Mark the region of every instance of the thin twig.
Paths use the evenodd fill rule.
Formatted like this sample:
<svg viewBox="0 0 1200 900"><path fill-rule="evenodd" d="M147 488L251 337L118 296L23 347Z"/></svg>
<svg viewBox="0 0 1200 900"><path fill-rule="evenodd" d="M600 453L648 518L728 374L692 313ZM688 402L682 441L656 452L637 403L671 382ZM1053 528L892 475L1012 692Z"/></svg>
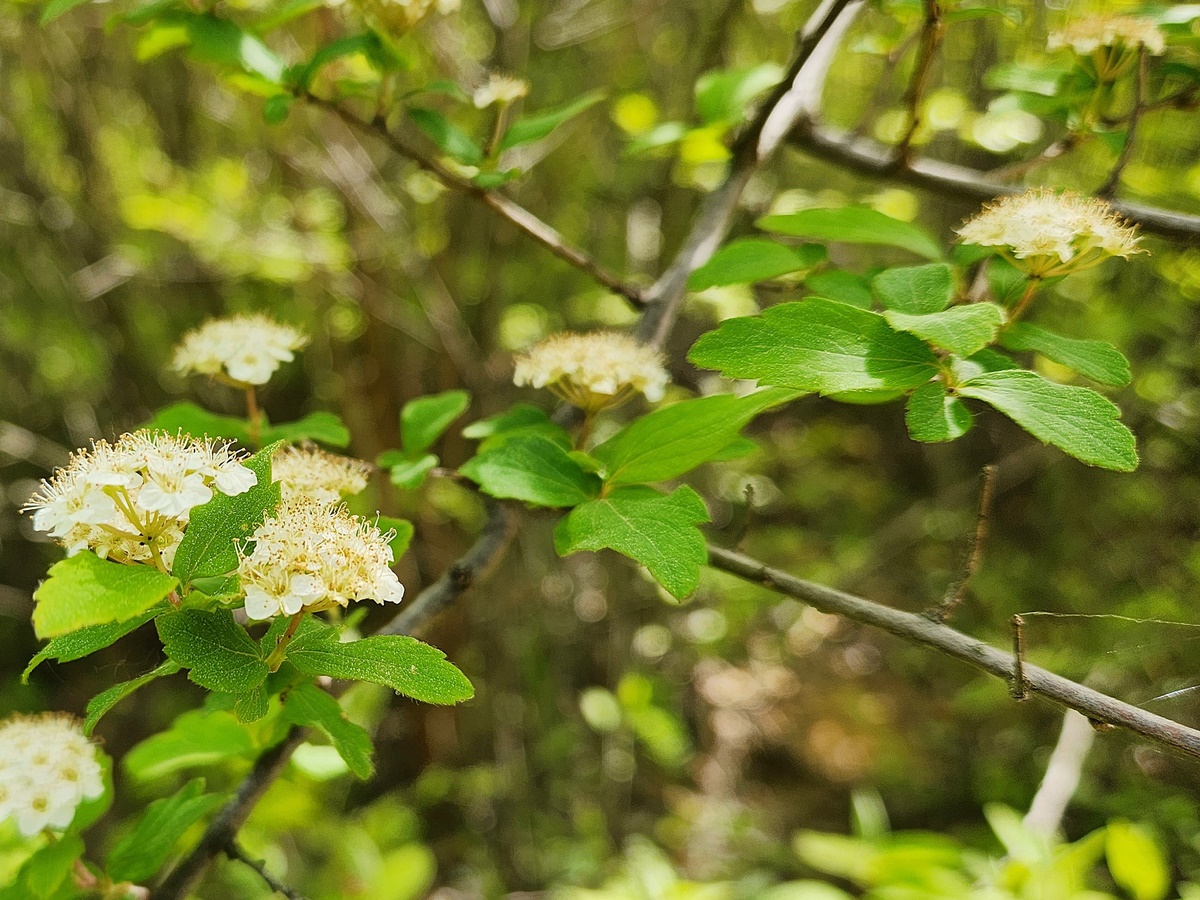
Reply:
<svg viewBox="0 0 1200 900"><path fill-rule="evenodd" d="M639 330L639 338L656 347L662 346L673 327L684 298L689 275L711 257L728 233L739 201L750 178L764 161L769 158L803 113L804 92L798 88L802 69L840 16L855 14L864 0L825 0L797 36L796 48L785 75L759 106L754 115L732 143L728 173L720 186L705 198L695 216L690 230L671 264L642 296L647 306Z"/></svg>
<svg viewBox="0 0 1200 900"><path fill-rule="evenodd" d="M383 141L395 152L432 174L448 187L472 197L488 207L505 220L546 248L553 254L586 274L608 289L624 297L637 307L643 304L642 290L622 280L606 271L585 252L572 245L551 226L518 204L496 191L484 189L458 175L438 160L426 154L389 129L384 118L378 116L369 121L360 118L336 103L308 93L303 99L334 114L354 130L371 135Z"/></svg>
<svg viewBox="0 0 1200 900"><path fill-rule="evenodd" d="M944 31L944 24L939 0L924 0L925 16L921 31L921 44L917 57L912 78L905 96L905 103L908 113L908 126L896 148L896 165L906 166L912 157L912 143L922 122L921 105L926 92L934 58L940 45Z"/></svg>
<svg viewBox="0 0 1200 900"><path fill-rule="evenodd" d="M897 181L938 192L941 197L955 196L978 202L985 202L1007 194L1020 193L1025 188L996 181L983 172L956 164L915 157L907 166L896 168L890 148L871 140L851 137L848 133L803 122L791 134L791 143L798 149L860 174ZM1200 236L1200 216L1114 199L1111 204L1116 211L1148 232L1172 239L1194 240Z"/></svg>
<svg viewBox="0 0 1200 900"><path fill-rule="evenodd" d="M929 617L938 622L945 622L961 603L972 579L982 563L984 545L988 534L990 514L995 492L996 464L988 464L983 467L979 503L975 526L968 544L966 559L960 578L951 584L939 605L928 612Z"/></svg>
<svg viewBox="0 0 1200 900"><path fill-rule="evenodd" d="M1027 160L991 170L987 173L988 177L1005 181L1013 180L1023 176L1035 168L1059 158L1072 150L1094 135L1090 133L1070 131L1047 146L1037 155Z"/></svg>
<svg viewBox="0 0 1200 900"><path fill-rule="evenodd" d="M1023 661L1023 651L1015 655L1006 653L946 625L934 622L922 615L899 610L796 577L737 552L710 545L708 549L710 566L805 602L821 612L837 615L884 631L907 641L934 649L1011 683L1015 694L1039 694L1062 706L1080 711L1097 725L1117 727L1133 732L1195 759L1200 759L1200 731L1146 711Z"/></svg>
<svg viewBox="0 0 1200 900"><path fill-rule="evenodd" d="M1113 196L1119 183L1121 175L1131 158L1138 127L1145 103L1145 92L1147 80L1147 54L1145 46L1139 46L1138 59L1135 75L1135 88L1134 103L1128 121L1128 125L1122 149L1106 181L1097 191L1098 196L1108 198Z"/></svg>
<svg viewBox="0 0 1200 900"><path fill-rule="evenodd" d="M264 862L255 860L251 857L247 853L235 840L231 840L225 848L225 852L228 857L242 863L256 872L272 891L282 895L289 900L304 900L303 895L278 879L268 872Z"/></svg>
<svg viewBox="0 0 1200 900"><path fill-rule="evenodd" d="M1026 684L1025 671L1023 629L1024 619L1018 614L1011 617L1012 643L1013 652L1010 690L1014 699L1021 701L1027 699L1028 694Z"/></svg>

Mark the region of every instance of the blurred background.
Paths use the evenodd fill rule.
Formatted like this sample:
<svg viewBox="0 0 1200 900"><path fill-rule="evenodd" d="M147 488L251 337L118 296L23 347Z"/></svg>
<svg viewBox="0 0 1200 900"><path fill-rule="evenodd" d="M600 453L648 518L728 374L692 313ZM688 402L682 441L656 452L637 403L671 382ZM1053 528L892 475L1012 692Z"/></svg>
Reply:
<svg viewBox="0 0 1200 900"><path fill-rule="evenodd" d="M377 734L377 779L357 784L318 746L304 748L245 829L245 845L312 897L454 898L593 888L599 897L761 897L775 882L796 883L795 900L847 897L801 882L835 866L835 847L792 842L798 831L858 833L866 846L887 828L930 830L924 866L969 847L998 858L1005 850L984 821L985 804L1027 810L1059 734L1061 713L1042 702L1014 703L1001 681L710 571L689 603L676 607L628 562L605 555L553 556L551 514L530 512L502 568L425 632L476 684L477 699L457 709L426 708L359 685L349 708ZM179 398L237 415L241 398L222 387L178 378L167 366L178 336L211 315L260 309L305 327L314 341L262 396L273 421L330 408L351 426L353 455L369 460L397 443L399 406L416 395L462 386L473 393L468 421L541 397L511 387L511 353L560 328L626 327L637 318L629 307L476 205L319 110L295 106L284 123L266 124L260 100L173 52L151 56L137 27L104 28L113 7L91 3L41 29L34 3L0 4L0 710L81 710L96 691L155 666L158 641L143 634L78 663L42 666L25 686L18 676L38 646L29 623L32 591L60 551L34 536L19 507L72 448L131 429ZM1074 336L1112 341L1132 359L1134 383L1112 394L1139 440L1143 463L1131 476L1087 468L993 418L949 447L910 442L899 404L856 408L809 397L756 422L757 455L704 468L693 481L711 506L715 537L793 572L910 611L933 606L957 577L975 520L981 465L999 463L986 560L953 624L1002 646L1012 614L1034 610L1198 623L1200 247L1147 237L1148 254L1071 278L1040 302L1039 321ZM469 92L493 69L527 77L534 111L601 89L605 99L530 153L531 173L504 189L614 271L647 282L669 261L701 196L721 179L727 138L756 90L776 79L813 4L804 0L469 0L405 38L403 85L449 78ZM1022 100L1047 64L1046 33L1069 18L1122 3L1017 3L954 23L933 75L918 152L988 170L1033 158L1063 127ZM1200 725L1200 691L1153 699L1200 683L1197 627L1097 618L1029 618L1025 639L1036 662L1191 725ZM1172 880L1200 879L1199 766L1117 732L1098 736L1062 830L1073 841L1119 817L1142 822L1169 856ZM823 119L885 142L898 139L920 2L874 2L854 22L829 73ZM975 205L848 172L787 148L748 187L736 234L765 212L861 203L922 224L945 240ZM484 517L477 497L444 478L405 492L378 476L360 506L413 519L418 537L397 568L412 597L469 546ZM1195 111L1165 110L1147 116L1118 194L1170 209L1200 213L1200 129ZM669 349L678 397L717 386L682 360L691 341L718 321L795 294L778 287L716 289L692 296ZM106 718L97 732L117 759L199 701L182 679L156 681ZM157 764L152 743L119 772L109 830L193 771ZM1114 163L1114 146L1097 139L1025 176L1029 182L1094 191ZM330 4L272 36L272 47L292 59L346 29L354 10ZM199 895L208 898L269 896L248 870L223 863ZM831 261L853 273L904 260L902 251L834 246ZM215 787L235 784L250 762L233 755L200 770ZM285 4L229 0L221 12L253 21ZM453 428L440 449L446 466L465 461L472 448ZM463 128L485 137L490 120L468 107L455 114ZM1172 58L1196 71L1195 39ZM858 897L852 872L837 870L831 880ZM1095 887L1125 897L1102 872Z"/></svg>

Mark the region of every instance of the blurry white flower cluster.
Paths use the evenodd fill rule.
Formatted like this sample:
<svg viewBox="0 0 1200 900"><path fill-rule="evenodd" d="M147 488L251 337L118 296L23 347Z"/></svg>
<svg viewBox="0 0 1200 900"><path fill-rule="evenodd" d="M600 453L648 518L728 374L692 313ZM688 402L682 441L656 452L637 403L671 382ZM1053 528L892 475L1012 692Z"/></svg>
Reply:
<svg viewBox="0 0 1200 900"><path fill-rule="evenodd" d="M246 492L258 482L255 473L242 464L243 457L226 444L162 432L140 431L120 437L115 444L97 440L90 449L75 451L67 465L56 472L27 503L25 509L33 512L33 528L47 533L66 548L69 556L89 548L101 557L125 563L152 563L169 570L193 508L210 501L215 490L231 496Z"/></svg>
<svg viewBox="0 0 1200 900"><path fill-rule="evenodd" d="M502 73L491 73L485 83L474 91L472 99L475 106L480 109L499 103L506 105L524 97L528 94L530 86L525 80Z"/></svg>
<svg viewBox="0 0 1200 900"><path fill-rule="evenodd" d="M294 615L302 610L313 612L345 605L352 601L371 599L379 603L399 603L405 591L390 566L393 556L389 541L393 533L383 533L374 523L351 514L341 505L321 503L301 495L284 499L274 514L257 527L250 539L254 547L240 546L238 573L245 595L246 614L252 619L261 620L283 614Z"/></svg>
<svg viewBox="0 0 1200 900"><path fill-rule="evenodd" d="M1137 232L1103 200L1086 197L1070 192L1057 193L1043 189L1034 189L1021 194L1007 196L986 207L956 231L963 242L999 249L1019 268L1031 277L1043 278L1062 275L1088 268L1111 256L1127 257L1139 251Z"/></svg>
<svg viewBox="0 0 1200 900"><path fill-rule="evenodd" d="M1149 54L1160 55L1165 52L1165 35L1155 23L1147 19L1116 15L1098 15L1071 21L1061 30L1051 33L1047 45L1049 50L1069 48L1081 56L1088 56L1103 48L1114 51L1144 47Z"/></svg>
<svg viewBox="0 0 1200 900"><path fill-rule="evenodd" d="M13 819L22 835L32 836L47 828L62 830L70 824L81 802L99 797L104 791L103 772L94 747L83 734L75 720L68 716L56 714L44 714L36 716L14 715L0 725L0 820Z"/></svg>
<svg viewBox="0 0 1200 900"><path fill-rule="evenodd" d="M272 461L272 480L280 484L283 499L304 496L324 504L335 503L342 499L359 493L365 489L372 467L367 463L360 460L328 453L316 447L287 446L277 451Z"/></svg>
<svg viewBox="0 0 1200 900"><path fill-rule="evenodd" d="M181 374L197 373L216 377L244 386L266 384L282 363L293 360L295 352L307 344L309 338L292 326L277 322L263 315L241 315L211 320L185 335L176 349L173 366Z"/></svg>
<svg viewBox="0 0 1200 900"><path fill-rule="evenodd" d="M661 353L620 332L596 332L587 334L563 333L552 335L516 358L514 384L548 388L564 399L590 414L620 404L639 391L652 401L662 400L669 378Z"/></svg>

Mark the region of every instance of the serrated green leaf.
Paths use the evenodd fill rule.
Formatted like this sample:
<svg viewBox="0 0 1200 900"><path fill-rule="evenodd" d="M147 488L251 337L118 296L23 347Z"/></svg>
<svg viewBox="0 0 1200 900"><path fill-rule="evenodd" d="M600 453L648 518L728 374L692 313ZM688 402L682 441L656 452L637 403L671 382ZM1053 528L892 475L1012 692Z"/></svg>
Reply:
<svg viewBox="0 0 1200 900"><path fill-rule="evenodd" d="M681 486L668 496L645 486L620 487L601 498L584 503L560 521L555 533L555 549L563 556L583 550L611 549L641 563L672 596L680 600L691 594L698 584L700 567L707 562L706 541L697 525L710 520L702 499L690 487Z"/></svg>
<svg viewBox="0 0 1200 900"><path fill-rule="evenodd" d="M995 304L980 302L957 306L938 312L922 315L913 315L893 310L885 310L884 317L897 330L914 334L931 344L967 358L992 343L996 338L1004 319L1004 312Z"/></svg>
<svg viewBox="0 0 1200 900"><path fill-rule="evenodd" d="M148 881L162 868L174 846L192 825L212 812L224 802L221 794L204 794L204 779L197 778L186 784L172 796L151 802L132 830L114 845L107 858L106 872L115 881L140 882Z"/></svg>
<svg viewBox="0 0 1200 900"><path fill-rule="evenodd" d="M956 296L956 286L953 270L946 264L935 263L919 266L887 269L875 276L871 283L872 290L885 308L913 315L923 315L940 312L946 308Z"/></svg>
<svg viewBox="0 0 1200 900"><path fill-rule="evenodd" d="M233 693L244 693L262 683L270 672L260 653L259 646L240 625L236 623L231 612L224 609L210 611L183 609L160 616L155 622L166 653L172 660L189 669L189 679L210 690Z"/></svg>
<svg viewBox="0 0 1200 900"><path fill-rule="evenodd" d="M699 339L688 356L698 366L719 370L728 377L756 379L762 384L830 394L849 391L896 390L918 387L936 374L937 358L924 342L912 335L895 331L881 315L834 301L814 298L768 308L761 316L729 319Z"/></svg>
<svg viewBox="0 0 1200 900"><path fill-rule="evenodd" d="M233 439L245 445L250 443L246 420L214 414L190 402L180 402L168 406L158 411L145 427L154 430L163 430L174 434L181 431L196 438L210 437Z"/></svg>
<svg viewBox="0 0 1200 900"><path fill-rule="evenodd" d="M344 448L350 444L350 432L342 420L335 413L324 411L310 413L296 422L279 424L264 429L259 443L266 445L278 442L293 443L307 439L336 448Z"/></svg>
<svg viewBox="0 0 1200 900"><path fill-rule="evenodd" d="M369 778L373 771L373 747L369 734L362 728L348 719L337 700L326 692L310 684L302 684L292 689L287 695L283 710L285 720L297 725L316 728L322 732L338 752L352 773L361 780Z"/></svg>
<svg viewBox="0 0 1200 900"><path fill-rule="evenodd" d="M470 403L470 395L464 390L451 390L439 394L417 398L406 403L401 411L400 422L402 445L406 454L414 456L428 450L460 415L465 412Z"/></svg>
<svg viewBox="0 0 1200 900"><path fill-rule="evenodd" d="M390 530L394 530L395 534L389 543L393 556L393 560L399 560L407 551L414 534L414 527L412 522L402 519L380 515L377 520L377 524L381 531L385 533Z"/></svg>
<svg viewBox="0 0 1200 900"><path fill-rule="evenodd" d="M120 622L90 626L53 638L32 658L21 676L22 683L26 683L30 674L41 662L52 659L62 663L82 658L107 647L144 624L169 607L162 603L141 614Z"/></svg>
<svg viewBox="0 0 1200 900"><path fill-rule="evenodd" d="M257 721L265 717L269 709L269 701L266 689L264 684L259 684L250 689L236 694L233 707L238 723L249 723Z"/></svg>
<svg viewBox="0 0 1200 900"><path fill-rule="evenodd" d="M1131 375L1128 360L1112 345L1105 342L1068 338L1031 324L1018 321L1005 329L1001 336L1000 342L1005 348L1016 351L1034 351L1099 383L1116 386L1125 386L1131 381Z"/></svg>
<svg viewBox="0 0 1200 900"><path fill-rule="evenodd" d="M140 780L154 779L185 769L208 766L231 757L253 759L260 750L246 725L240 724L232 713L225 711L196 710L180 714L168 730L155 734L136 745L122 759L122 765L132 776Z"/></svg>
<svg viewBox="0 0 1200 900"><path fill-rule="evenodd" d="M420 107L410 107L407 111L408 116L413 122L442 152L463 164L477 166L485 160L483 150L477 142L439 113L431 109Z"/></svg>
<svg viewBox="0 0 1200 900"><path fill-rule="evenodd" d="M497 498L514 499L540 506L555 507L575 506L595 496L599 492L600 479L582 468L560 445L545 437L535 435L514 437L497 447L479 454L460 467L460 473L478 484L483 492Z"/></svg>
<svg viewBox="0 0 1200 900"><path fill-rule="evenodd" d="M218 493L208 502L191 510L188 527L176 553L173 564L173 572L185 585L194 578L222 575L234 570L238 563L235 541L245 540L278 505L280 498L280 485L271 481L271 460L280 444L272 444L265 447L244 463L258 478L253 488L234 497Z"/></svg>
<svg viewBox="0 0 1200 900"><path fill-rule="evenodd" d="M1008 370L981 375L959 386L955 391L961 396L983 400L1002 412L1039 440L1052 444L1085 463L1119 471L1132 471L1137 467L1138 458L1134 436L1119 420L1120 410L1103 396L1087 388L1058 384L1026 370Z"/></svg>
<svg viewBox="0 0 1200 900"><path fill-rule="evenodd" d="M172 660L167 660L153 670L143 675L112 686L93 697L87 704L83 732L90 736L101 718L118 703L146 684L160 677L168 676L180 670L180 666Z"/></svg>
<svg viewBox="0 0 1200 900"><path fill-rule="evenodd" d="M688 290L698 291L718 286L755 283L811 268L824 260L827 255L825 248L814 243L794 249L770 240L755 238L745 238L733 241L718 250L707 263L693 271L688 280Z"/></svg>
<svg viewBox="0 0 1200 900"><path fill-rule="evenodd" d="M498 147L502 151L537 141L546 137L558 127L601 101L605 95L603 91L593 91L582 96L559 107L526 116L512 124L505 133Z"/></svg>
<svg viewBox="0 0 1200 900"><path fill-rule="evenodd" d="M672 479L719 455L735 440L739 431L758 413L798 397L798 392L778 389L766 389L742 398L725 395L686 400L658 409L637 419L594 449L593 454L603 465L605 482L610 488L631 484L641 484Z"/></svg>
<svg viewBox="0 0 1200 900"><path fill-rule="evenodd" d="M34 592L35 608L32 616L35 632L39 638L55 637L92 626L123 622L142 615L157 605L179 587L179 579L145 565L125 565L101 559L89 551L84 551L54 564L48 572L48 577Z"/></svg>
<svg viewBox="0 0 1200 900"><path fill-rule="evenodd" d="M1136 900L1163 900L1169 893L1171 882L1170 871L1163 850L1150 831L1143 826L1119 820L1109 823L1106 832L1105 852L1107 864L1115 882Z"/></svg>
<svg viewBox="0 0 1200 900"><path fill-rule="evenodd" d="M50 900L56 896L72 871L75 861L81 858L84 851L83 841L77 836L68 834L56 841L38 849L23 863L16 877L26 900Z"/></svg>
<svg viewBox="0 0 1200 900"><path fill-rule="evenodd" d="M299 632L288 647L287 659L296 669L310 676L325 676L341 679L367 681L388 686L398 693L419 701L436 704L455 704L471 698L475 692L467 678L437 649L408 636L392 635L377 635L350 642L339 642L335 628L323 628Z"/></svg>
<svg viewBox="0 0 1200 900"><path fill-rule="evenodd" d="M841 269L834 269L816 273L807 277L804 282L809 291L815 296L840 302L863 309L871 309L874 304L874 299L868 280L862 276Z"/></svg>
<svg viewBox="0 0 1200 900"><path fill-rule="evenodd" d="M801 210L793 213L768 216L758 220L756 225L766 231L810 239L858 244L895 246L930 259L939 259L943 255L941 245L922 229L869 208L844 207Z"/></svg>
<svg viewBox="0 0 1200 900"><path fill-rule="evenodd" d="M478 453L493 449L514 436L540 436L545 437L560 445L563 449L569 451L572 446L571 437L567 431L552 421L545 411L528 404L517 404L508 411L470 424L461 432L465 438L482 441Z"/></svg>
<svg viewBox="0 0 1200 900"><path fill-rule="evenodd" d="M951 441L966 433L973 425L973 416L961 400L948 394L942 382L936 381L918 388L910 395L906 409L906 424L913 440L929 443Z"/></svg>

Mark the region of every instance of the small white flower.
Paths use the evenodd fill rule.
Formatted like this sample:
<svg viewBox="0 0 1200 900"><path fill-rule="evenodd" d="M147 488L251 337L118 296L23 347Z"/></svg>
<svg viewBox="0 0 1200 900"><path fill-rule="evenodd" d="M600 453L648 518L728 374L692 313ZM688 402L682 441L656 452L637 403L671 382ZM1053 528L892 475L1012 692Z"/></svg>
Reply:
<svg viewBox="0 0 1200 900"><path fill-rule="evenodd" d="M661 354L624 334L616 332L599 332L580 334L563 332L549 337L517 357L514 376L514 384L549 388L564 399L591 413L619 404L640 391L652 402L662 399L669 379Z"/></svg>
<svg viewBox="0 0 1200 900"><path fill-rule="evenodd" d="M46 714L39 716L14 715L0 724L0 819L15 819L18 829L26 836L32 836L48 828L62 830L70 824L80 803L100 796L104 790L102 770L94 747L84 736L76 721L68 716Z"/></svg>
<svg viewBox="0 0 1200 900"><path fill-rule="evenodd" d="M496 104L510 104L528 95L530 85L525 80L501 73L491 73L486 83L474 91L472 100L475 106L480 109Z"/></svg>
<svg viewBox="0 0 1200 900"><path fill-rule="evenodd" d="M223 377L239 385L259 385L267 383L280 364L294 359L294 351L303 348L308 342L307 337L294 327L273 320L263 315L247 315L211 320L184 336L176 350L173 366L181 374L195 373Z"/></svg>
<svg viewBox="0 0 1200 900"><path fill-rule="evenodd" d="M403 587L389 566L393 556L388 542L393 533L382 533L375 524L353 515L340 505L323 503L300 494L284 498L277 510L254 531L246 545L239 546L238 574L246 595L246 612L250 619L258 620L305 611L313 612L368 598L380 603L397 603L403 598Z"/></svg>

